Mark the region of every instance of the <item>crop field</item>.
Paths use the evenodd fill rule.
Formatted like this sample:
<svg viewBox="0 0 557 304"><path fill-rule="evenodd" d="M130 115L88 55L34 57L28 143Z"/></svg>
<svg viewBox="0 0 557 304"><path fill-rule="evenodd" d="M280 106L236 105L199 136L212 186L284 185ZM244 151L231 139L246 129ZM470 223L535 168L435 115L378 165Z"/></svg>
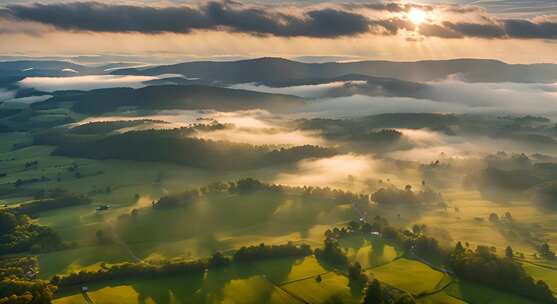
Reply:
<svg viewBox="0 0 557 304"><path fill-rule="evenodd" d="M422 263L412 260L402 258L390 263L367 271L367 273L381 281L415 295L429 292L434 290L445 277L443 273L437 271Z"/></svg>
<svg viewBox="0 0 557 304"><path fill-rule="evenodd" d="M417 303L422 304L440 304L438 303L447 304L466 304L467 302L462 301L447 294L447 293L443 291L426 297L424 297L417 299Z"/></svg>
<svg viewBox="0 0 557 304"><path fill-rule="evenodd" d="M251 273L247 267L230 269L226 271L210 272L205 276L173 276L155 280L117 281L107 285L91 285L87 294L94 303L151 303L155 304L174 303L208 303L232 303L245 304L268 303L276 304L283 303L297 303L295 299L279 288L268 282L263 276ZM55 300L55 304L83 303L84 299L82 294L77 289L73 294L69 290L66 295Z"/></svg>
<svg viewBox="0 0 557 304"><path fill-rule="evenodd" d="M350 285L348 278L334 272L321 275L322 281L318 283L315 278L310 278L303 280L297 281L280 286L289 292L296 295L300 298L309 303L359 303L361 296L361 287L359 286Z"/></svg>
<svg viewBox="0 0 557 304"><path fill-rule="evenodd" d="M346 250L346 254L350 262L359 262L363 269L375 267L388 263L399 257L399 251L394 247L385 243L384 241L377 237L362 236L352 236L344 238L340 241L340 245Z"/></svg>
<svg viewBox="0 0 557 304"><path fill-rule="evenodd" d="M484 287L473 283L462 281L458 281L450 285L445 291L449 295L453 297L469 303L480 303L511 304L533 304L536 302L524 298L506 293L493 289Z"/></svg>
<svg viewBox="0 0 557 304"><path fill-rule="evenodd" d="M542 264L535 265L530 263L522 263L524 268L534 279L538 280L542 280L547 283L553 292L557 293L557 268L549 266L545 266Z"/></svg>
<svg viewBox="0 0 557 304"><path fill-rule="evenodd" d="M486 245L495 246L501 253L510 244L515 251L521 252L528 256L534 253L535 249L528 242L507 236L499 231L495 225L488 220L490 213L502 215L508 212L513 215L514 220L522 225L539 225L541 230L552 246L556 245L554 240L557 233L557 215L547 212L534 206L529 202L522 201L497 203L482 198L480 192L470 191L455 191L444 191L443 195L448 205L447 211L437 211L424 214L414 221L425 224L430 228L442 230L448 233L451 241L458 241L467 242L474 245ZM458 208L457 212L454 207Z"/></svg>
<svg viewBox="0 0 557 304"><path fill-rule="evenodd" d="M265 274L273 282L280 285L288 284L295 281L298 281L310 278L314 278L318 275L322 275L332 271L325 266L319 263L317 259L313 256L296 259L276 259L258 262L253 263L253 267Z"/></svg>

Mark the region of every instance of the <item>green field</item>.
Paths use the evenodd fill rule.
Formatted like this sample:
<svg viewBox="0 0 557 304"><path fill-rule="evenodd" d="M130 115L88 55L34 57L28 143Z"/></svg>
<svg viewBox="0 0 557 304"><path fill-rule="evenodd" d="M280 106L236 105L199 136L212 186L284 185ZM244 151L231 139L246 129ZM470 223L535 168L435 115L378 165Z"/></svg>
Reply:
<svg viewBox="0 0 557 304"><path fill-rule="evenodd" d="M497 290L481 286L473 283L463 281L459 281L450 285L445 291L449 295L453 297L469 303L483 303L506 304L533 304L537 302L521 297L498 291Z"/></svg>
<svg viewBox="0 0 557 304"><path fill-rule="evenodd" d="M240 267L228 268L222 271L209 272L204 276L175 276L154 280L117 281L110 284L88 286L90 290L88 294L95 303L128 303L132 304L149 303L163 304L168 303L208 303L232 303L245 304L268 303L297 303L296 299L271 283L264 277L251 271L248 265ZM53 302L56 304L84 303L83 297L77 286L74 291L65 291L67 293Z"/></svg>
<svg viewBox="0 0 557 304"><path fill-rule="evenodd" d="M297 259L277 259L264 261L253 263L253 267L262 273L265 273L268 278L275 283L281 285L292 283L292 282L316 277L318 275L322 275L330 272L332 270L321 264L319 262L314 256Z"/></svg>
<svg viewBox="0 0 557 304"><path fill-rule="evenodd" d="M326 200L317 200L305 199L295 195L280 195L260 193L245 195L216 194L206 197L192 206L165 210L151 209L151 200L142 198L134 205L114 208L105 213L97 213L88 206L75 207L44 213L39 220L58 231L66 241L76 243L79 248L41 255L40 260L43 267L42 277L48 277L56 273L62 273L102 262L113 262L132 261L136 258L144 259L181 257L194 258L205 257L217 251L229 251L246 245L269 244L282 244L290 241L307 243L313 246L318 246L322 243L324 231L331 226L354 218L353 211L345 205ZM114 236L114 244L99 245L96 239L96 230L102 230ZM116 215L126 213L135 208L140 210L135 218L115 219Z"/></svg>
<svg viewBox="0 0 557 304"><path fill-rule="evenodd" d="M553 248L557 245L555 236L557 235L557 214L538 208L529 201L521 201L498 203L482 198L480 192L456 189L442 192L448 206L447 211L438 210L424 213L410 222L426 224L432 232L443 232L435 235L444 239L442 240L454 242L458 241L467 242L473 246L478 245L485 245L494 246L502 253L506 247L511 245L515 252L523 252L527 257L536 252L531 242L527 242L506 236L496 229L496 226L489 222L488 218L491 213L496 213L500 215L510 212L518 223L526 225L539 225L545 237ZM476 218L484 219L479 222ZM458 208L458 213L454 208Z"/></svg>
<svg viewBox="0 0 557 304"><path fill-rule="evenodd" d="M6 173L6 177L0 177L0 201L14 206L26 202L37 190L61 188L74 193L88 194L92 201L92 205L67 208L42 213L38 219L39 223L53 228L65 242L77 245L74 249L40 255L41 269L40 277L47 278L57 273L65 273L85 267L92 267L102 262L114 263L134 260L134 256L147 259L151 258L184 256L193 258L207 256L217 250L226 251L249 245L264 243L270 244L303 241L313 246L321 245L324 231L332 225L355 218L349 205L318 201L310 201L297 196L281 197L267 197L263 195L211 197L195 206L176 210L151 210L151 202L165 195L199 187L215 181L226 181L248 176L272 179L281 168L272 168L240 173L228 172L216 173L165 163L157 163L109 160L102 161L52 156L53 147L33 146L13 150L14 144L31 144L31 137L28 133L0 134L0 173ZM99 246L95 237L98 230L114 231L122 242ZM44 177L44 180L28 184L16 190L21 196L15 197L11 194L2 195L2 188L10 189L15 181ZM134 209L140 210L137 222L119 221L118 217ZM96 212L95 207L100 204L109 204L112 208L106 212ZM37 168L25 169L25 163L38 161ZM80 177L68 169L77 164Z"/></svg>
<svg viewBox="0 0 557 304"><path fill-rule="evenodd" d="M417 303L422 304L463 304L468 303L453 297L449 295L445 292L443 291L430 296L424 297L417 299Z"/></svg>
<svg viewBox="0 0 557 304"><path fill-rule="evenodd" d="M535 265L528 263L523 263L522 265L529 275L530 274L535 280L542 280L548 284L548 285L554 293L557 293L557 268L553 268L543 267L543 264Z"/></svg>
<svg viewBox="0 0 557 304"><path fill-rule="evenodd" d="M442 273L437 271L422 263L412 260L402 258L390 263L367 271L368 274L376 278L380 281L410 293L416 295L433 291L446 276Z"/></svg>
<svg viewBox="0 0 557 304"><path fill-rule="evenodd" d="M297 281L280 286L289 292L294 294L301 298L308 303L359 303L362 290L360 285L355 286L351 285L347 277L333 272L322 275L322 281L318 282L313 278Z"/></svg>
<svg viewBox="0 0 557 304"><path fill-rule="evenodd" d="M350 262L359 262L363 269L375 267L388 263L398 258L400 254L398 250L392 246L384 243L384 241L377 237L360 235L358 236L352 236L341 239L340 244L346 250L346 254Z"/></svg>

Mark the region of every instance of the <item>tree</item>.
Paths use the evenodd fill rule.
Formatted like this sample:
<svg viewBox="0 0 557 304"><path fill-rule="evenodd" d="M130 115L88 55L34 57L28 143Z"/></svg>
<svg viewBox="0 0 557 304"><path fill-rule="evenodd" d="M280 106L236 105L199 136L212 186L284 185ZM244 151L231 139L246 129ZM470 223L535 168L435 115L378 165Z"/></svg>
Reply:
<svg viewBox="0 0 557 304"><path fill-rule="evenodd" d="M380 283L377 279L374 279L371 284L369 284L365 291L364 297L362 303L363 304L380 304L384 303L383 298L383 292L382 287Z"/></svg>
<svg viewBox="0 0 557 304"><path fill-rule="evenodd" d="M463 247L461 242L460 241L458 242L457 243L455 247L455 254L461 254L465 252L465 248Z"/></svg>
<svg viewBox="0 0 557 304"><path fill-rule="evenodd" d="M8 234L14 231L17 225L17 220L16 216L12 213L7 211L1 211L0 214L0 235L3 235Z"/></svg>
<svg viewBox="0 0 557 304"><path fill-rule="evenodd" d="M499 222L499 216L495 213L491 213L489 217L489 221L493 223L495 223Z"/></svg>
<svg viewBox="0 0 557 304"><path fill-rule="evenodd" d="M229 264L230 264L230 259L226 257L221 253L219 252L215 252L211 258L209 260L209 266L215 267L219 267L226 266Z"/></svg>
<svg viewBox="0 0 557 304"><path fill-rule="evenodd" d="M397 298L396 304L414 304L416 303L413 297L407 294L404 295L398 299Z"/></svg>
<svg viewBox="0 0 557 304"><path fill-rule="evenodd" d="M420 235L424 233L426 228L427 227L423 224L419 225L420 224L415 224L414 226L413 224L412 230L415 235Z"/></svg>
<svg viewBox="0 0 557 304"><path fill-rule="evenodd" d="M538 251L543 258L550 259L555 259L556 255L555 252L552 251L548 243L543 243L538 247Z"/></svg>
<svg viewBox="0 0 557 304"><path fill-rule="evenodd" d="M355 263L349 265L348 268L349 279L352 281L355 281L360 282L365 281L366 278L362 271L362 268L359 262L355 262Z"/></svg>
<svg viewBox="0 0 557 304"><path fill-rule="evenodd" d="M513 249L512 250L511 246L507 246L505 250L505 256L509 258L513 258L514 254Z"/></svg>

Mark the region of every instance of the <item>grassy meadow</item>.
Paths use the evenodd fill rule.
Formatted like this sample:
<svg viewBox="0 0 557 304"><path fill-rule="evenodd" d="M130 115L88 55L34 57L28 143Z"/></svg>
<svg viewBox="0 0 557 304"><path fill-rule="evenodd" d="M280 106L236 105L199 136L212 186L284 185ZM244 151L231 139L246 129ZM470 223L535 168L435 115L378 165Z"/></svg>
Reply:
<svg viewBox="0 0 557 304"><path fill-rule="evenodd" d="M359 218L349 202L318 199L290 193L282 194L257 192L248 194L212 193L186 207L174 209L153 209L152 202L165 195L178 193L217 181L227 181L249 176L272 181L284 168L269 168L238 173L232 172L219 173L169 164L115 160L102 161L52 156L52 147L31 145L31 136L26 133L0 135L0 173L7 174L0 178L0 201L10 207L33 200L33 196L40 190L58 188L90 196L92 204L42 212L36 221L54 229L64 241L73 244L72 248L38 255L41 269L39 277L46 279L58 274L100 269L104 263L108 264L182 257L193 259L206 257L217 251L226 253L244 246L261 244L305 243L315 248L323 244L325 230ZM220 271L207 272L203 277L187 276L171 276L155 280L142 279L105 282L90 285L88 295L94 303L135 303L139 304L188 303L360 303L362 287L351 284L344 270L335 269L310 256L298 259L275 259L239 265ZM510 212L521 225L539 224L541 231L554 248L557 232L557 216L531 206L528 202L494 202L483 199L478 192L470 190L452 190L443 193L448 206L446 210L423 211L408 217L403 216L393 220L396 224L409 227L414 223L423 223L451 247L457 240L473 244L494 245L500 253L509 245L525 255L524 267L534 278L546 281L553 290L557 292L557 264L531 257L534 250L531 244L521 239L512 239L488 220L489 214ZM530 300L467 282L455 280L421 262L405 258L403 251L374 236L357 235L342 239L340 243L349 261L360 263L368 278L376 278L392 287L414 295L418 303L427 304L495 303L530 304ZM63 290L57 295L56 304L84 303L84 297L77 288ZM13 183L18 180L30 180L38 177L42 179L23 186L12 196ZM111 236L112 243L99 244L96 234L100 230ZM103 204L111 205L108 211L98 212L94 208ZM26 163L38 161L36 168L26 168ZM136 209L136 216L128 216Z"/></svg>

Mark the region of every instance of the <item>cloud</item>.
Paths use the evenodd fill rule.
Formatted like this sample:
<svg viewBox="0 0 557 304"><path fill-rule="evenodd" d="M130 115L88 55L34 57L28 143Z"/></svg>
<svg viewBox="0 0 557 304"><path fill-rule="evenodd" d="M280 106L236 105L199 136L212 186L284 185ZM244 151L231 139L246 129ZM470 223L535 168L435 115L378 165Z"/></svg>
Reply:
<svg viewBox="0 0 557 304"><path fill-rule="evenodd" d="M224 28L229 31L255 34L260 35L271 35L285 37L301 36L318 37L335 37L368 32L370 24L365 16L339 9L327 8L304 11L301 15L285 13L275 10L242 5L238 3L229 1L209 2L205 4L196 6L176 6L164 7L121 5L112 5L96 2L83 2L48 4L16 5L8 6L9 12L13 18L29 21L33 21L54 26L61 29L77 31L108 32L138 32L152 34L164 32L183 33L188 33L194 30L219 30Z"/></svg>
<svg viewBox="0 0 557 304"><path fill-rule="evenodd" d="M13 98L5 101L5 102L10 103L19 103L30 104L40 102L47 100L53 96L49 95L41 95L39 96L32 96L17 98Z"/></svg>
<svg viewBox="0 0 557 304"><path fill-rule="evenodd" d="M369 179L386 177L381 171L381 162L369 156L352 154L345 154L327 158L304 160L298 163L297 168L292 172L279 174L273 182L280 184L295 186L305 186L328 187L361 191L368 189Z"/></svg>
<svg viewBox="0 0 557 304"><path fill-rule="evenodd" d="M48 99L53 96L48 95L34 96L30 96L26 97L16 98L17 94L17 91L12 91L1 89L0 90L0 103L4 103L3 105L15 103L21 103L30 104L32 103L44 101Z"/></svg>
<svg viewBox="0 0 557 304"><path fill-rule="evenodd" d="M194 137L218 141L225 141L241 143L246 143L254 145L265 145L292 146L313 145L326 146L325 141L317 135L310 132L298 131L294 131L283 128L262 130L256 130L245 128L237 128L233 127L222 130L199 132L194 135Z"/></svg>
<svg viewBox="0 0 557 304"><path fill-rule="evenodd" d="M158 79L166 78L170 75L163 75L154 77L150 76L136 76L114 75L92 75L88 76L60 77L27 77L19 82L20 85L42 91L51 92L61 90L88 90L104 88L124 87L139 88L146 86L143 82Z"/></svg>
<svg viewBox="0 0 557 304"><path fill-rule="evenodd" d="M465 112L478 113L495 113L544 115L557 116L557 93L556 95L557 84L517 83L468 83L460 81L450 80L440 82L429 83L435 96L435 100L439 100L445 104L459 105L465 108Z"/></svg>
<svg viewBox="0 0 557 304"><path fill-rule="evenodd" d="M343 88L348 85L363 85L368 83L365 81L335 81L333 82L320 84L304 85L285 87L271 87L263 85L259 85L254 83L239 84L230 86L229 88L249 90L268 93L293 95L304 98L319 98L324 97L333 90Z"/></svg>
<svg viewBox="0 0 557 304"><path fill-rule="evenodd" d="M508 36L512 37L521 38L533 38L556 39L557 37L557 22L544 21L537 23L526 20L504 20L504 29Z"/></svg>
<svg viewBox="0 0 557 304"><path fill-rule="evenodd" d="M397 35L402 31L417 32L426 37L456 38L471 37L493 39L557 39L557 21L553 17L529 19L499 19L492 16L479 7L450 5L427 6L389 2L377 4L328 4L304 6L250 5L232 1L210 1L196 4L167 6L115 4L100 2L67 2L46 4L38 3L32 4L10 5L1 12L0 17L23 21L35 22L64 30L75 31L121 33L137 32L146 34L175 33L185 34L201 30L243 33L258 36L332 38L362 35L360 34ZM431 17L418 27L409 20L407 12L415 6L430 13Z"/></svg>
<svg viewBox="0 0 557 304"><path fill-rule="evenodd" d="M296 115L300 117L349 117L385 113L479 113L502 114L531 115L546 115L557 117L557 84L533 83L470 83L458 80L447 80L427 83L428 91L422 98L374 96L359 95L357 90L353 91L353 96L333 97L326 97L331 91L345 86L349 83L356 86L359 82L334 82L321 84L296 86L275 88L262 85L250 84L244 84L234 85L233 88L244 89L263 92L293 95L313 99L307 101L306 105Z"/></svg>
<svg viewBox="0 0 557 304"><path fill-rule="evenodd" d="M2 102L11 99L15 98L17 92L16 91L12 91L1 89L0 90L0 102Z"/></svg>
<svg viewBox="0 0 557 304"><path fill-rule="evenodd" d="M290 129L284 118L276 117L267 111L259 110L254 110L231 112L203 111L188 111L178 110L174 111L166 110L143 116L125 116L91 117L69 126L75 126L93 122L106 121L150 120L154 123L143 125L138 128L128 128L119 131L125 132L135 129L148 128L163 129L187 127L198 123L210 124L214 122L227 125L225 129L215 130L200 130L191 135L193 137L221 141L226 141L256 145L290 146L311 145L328 146L327 142L316 132L305 131Z"/></svg>

